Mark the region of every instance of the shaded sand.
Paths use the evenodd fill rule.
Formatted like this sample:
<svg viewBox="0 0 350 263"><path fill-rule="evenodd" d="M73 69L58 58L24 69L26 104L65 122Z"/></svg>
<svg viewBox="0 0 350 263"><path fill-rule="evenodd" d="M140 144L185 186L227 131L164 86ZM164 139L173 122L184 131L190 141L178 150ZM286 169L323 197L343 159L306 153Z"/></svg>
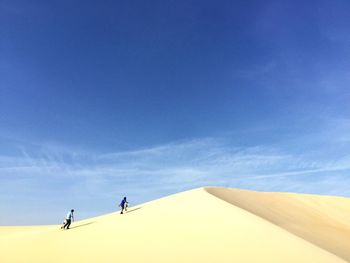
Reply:
<svg viewBox="0 0 350 263"><path fill-rule="evenodd" d="M286 193L280 193L258 192L236 189L213 187L207 187L206 190L210 193L236 206L246 210L271 222L306 240L310 241L318 246L335 254L350 262L350 198Z"/></svg>
<svg viewBox="0 0 350 263"><path fill-rule="evenodd" d="M215 196L221 195L221 190L212 188L208 189L214 196L201 188L156 200L136 207L132 207L127 214L114 213L73 223L70 230L65 231L59 230L60 226L10 227L0 227L0 263L35 263L122 262L151 262L155 263L174 262L220 262L257 263L261 262L292 263L334 263L347 262L337 256L291 233L271 222L226 201L228 192L222 189L226 202Z"/></svg>

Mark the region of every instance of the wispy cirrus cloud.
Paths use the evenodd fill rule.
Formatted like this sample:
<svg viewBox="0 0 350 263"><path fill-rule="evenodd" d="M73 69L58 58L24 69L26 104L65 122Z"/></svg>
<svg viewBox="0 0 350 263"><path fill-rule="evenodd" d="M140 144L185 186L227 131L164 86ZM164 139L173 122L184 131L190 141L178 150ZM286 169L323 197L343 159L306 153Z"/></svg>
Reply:
<svg viewBox="0 0 350 263"><path fill-rule="evenodd" d="M263 146L257 147L233 147L226 145L222 140L208 139L172 143L133 151L128 151L103 154L70 154L66 152L60 153L46 149L34 152L21 149L22 155L16 158L4 156L0 157L0 162L3 178L13 176L33 176L58 177L99 178L106 177L111 178L134 177L139 179L141 184L145 177L158 177L154 180L182 181L171 177L188 178L188 181L195 181L192 176L196 175L209 182L214 183L218 180L225 178L227 184L235 180L246 180L262 178L285 177L289 176L313 174L323 172L341 171L350 169L348 156L335 160L314 160L308 156L288 154L281 149Z"/></svg>
<svg viewBox="0 0 350 263"><path fill-rule="evenodd" d="M345 186L350 184L350 156L346 150L350 148L346 140L339 140L345 133L347 120L339 120L338 128L330 128L317 138L311 134L312 140L307 137L301 137L299 143L274 145L263 145L251 147L236 146L224 138L207 138L175 142L141 149L103 153L96 153L72 149L55 144L25 145L16 146L18 155L0 155L0 174L2 210L12 214L13 204L28 213L28 217L35 219L36 210L27 210L34 204L49 209L41 222L52 222L65 210L67 205L77 207L81 210L81 215L86 217L115 210L116 197L123 195L131 196L133 203L140 203L172 193L206 185L218 185L266 191L287 191L350 196L350 190ZM339 152L333 155L327 154L335 149ZM56 204L51 208L46 202ZM327 138L327 144L321 143ZM48 202L43 200L43 195ZM24 223L19 221L14 223Z"/></svg>

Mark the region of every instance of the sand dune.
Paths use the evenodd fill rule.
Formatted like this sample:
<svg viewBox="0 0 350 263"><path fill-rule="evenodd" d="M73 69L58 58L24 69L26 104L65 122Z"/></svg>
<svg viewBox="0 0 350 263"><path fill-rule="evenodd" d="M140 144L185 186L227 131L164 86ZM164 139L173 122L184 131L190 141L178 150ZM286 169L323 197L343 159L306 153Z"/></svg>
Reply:
<svg viewBox="0 0 350 263"><path fill-rule="evenodd" d="M126 214L114 213L73 223L71 229L66 231L60 230L58 225L52 226L20 227L0 227L0 263L15 263L96 262L237 262L277 262L305 262L328 263L347 262L346 248L350 245L337 244L341 239L348 240L349 223L349 199L333 198L286 194L273 194L273 206L266 193L220 188L201 188L170 196L134 207ZM307 235L294 232L285 225L297 225L296 229L303 230ZM302 214L309 212L315 216L314 221L307 221ZM329 234L334 240L327 240L327 247L322 240L323 234ZM323 224L334 227L323 232ZM343 236L333 229L346 232ZM323 221L323 214L330 215ZM307 224L317 224L316 228Z"/></svg>
<svg viewBox="0 0 350 263"><path fill-rule="evenodd" d="M308 195L288 193L280 193L258 192L235 189L213 187L209 187L205 189L210 193L236 206L246 210L271 222L306 240L310 241L318 246L335 254L350 262L350 198L327 196Z"/></svg>

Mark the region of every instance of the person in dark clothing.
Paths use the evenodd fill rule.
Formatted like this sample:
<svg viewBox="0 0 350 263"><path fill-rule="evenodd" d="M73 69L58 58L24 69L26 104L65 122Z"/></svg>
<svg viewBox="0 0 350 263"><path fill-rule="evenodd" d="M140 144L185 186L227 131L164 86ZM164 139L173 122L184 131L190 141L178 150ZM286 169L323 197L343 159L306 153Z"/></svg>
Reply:
<svg viewBox="0 0 350 263"><path fill-rule="evenodd" d="M122 213L127 210L128 203L126 199L126 197L124 197L121 202L119 206L121 207L121 211L120 214L124 214Z"/></svg>
<svg viewBox="0 0 350 263"><path fill-rule="evenodd" d="M69 229L69 228L73 219L74 222L74 217L73 212L74 214L74 209L73 209L69 212L68 213L66 217L65 224L60 228L65 229Z"/></svg>

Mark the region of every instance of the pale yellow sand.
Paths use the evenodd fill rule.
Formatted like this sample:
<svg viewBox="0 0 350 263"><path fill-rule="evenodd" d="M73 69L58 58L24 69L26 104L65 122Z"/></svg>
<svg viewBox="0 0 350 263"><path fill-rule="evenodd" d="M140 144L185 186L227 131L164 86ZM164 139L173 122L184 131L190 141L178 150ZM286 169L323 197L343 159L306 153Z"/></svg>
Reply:
<svg viewBox="0 0 350 263"><path fill-rule="evenodd" d="M322 248L335 254L350 262L350 198L327 196L308 195L288 193L270 193L258 192L236 189L214 187L205 189L210 193L234 205L244 209L273 223L317 245Z"/></svg>
<svg viewBox="0 0 350 263"><path fill-rule="evenodd" d="M220 262L257 263L261 262L296 263L326 263L347 262L338 256L315 245L308 241L289 232L272 222L232 204L220 199L201 188L167 197L135 207L130 208L128 213L123 215L115 213L73 223L70 230L64 231L60 230L59 226L15 227L0 227L0 263L7 263L48 263L63 262L67 263L90 262L151 262L155 263L172 262ZM328 211L339 221L349 215L348 210L338 213L336 209ZM322 198L316 199L321 201L315 203L310 209L323 206ZM220 191L227 197L228 192L224 189L217 189L215 193L219 197ZM303 197L295 196L296 203ZM280 199L276 193L276 203ZM289 211L284 206L283 211ZM279 212L275 217L280 217Z"/></svg>

